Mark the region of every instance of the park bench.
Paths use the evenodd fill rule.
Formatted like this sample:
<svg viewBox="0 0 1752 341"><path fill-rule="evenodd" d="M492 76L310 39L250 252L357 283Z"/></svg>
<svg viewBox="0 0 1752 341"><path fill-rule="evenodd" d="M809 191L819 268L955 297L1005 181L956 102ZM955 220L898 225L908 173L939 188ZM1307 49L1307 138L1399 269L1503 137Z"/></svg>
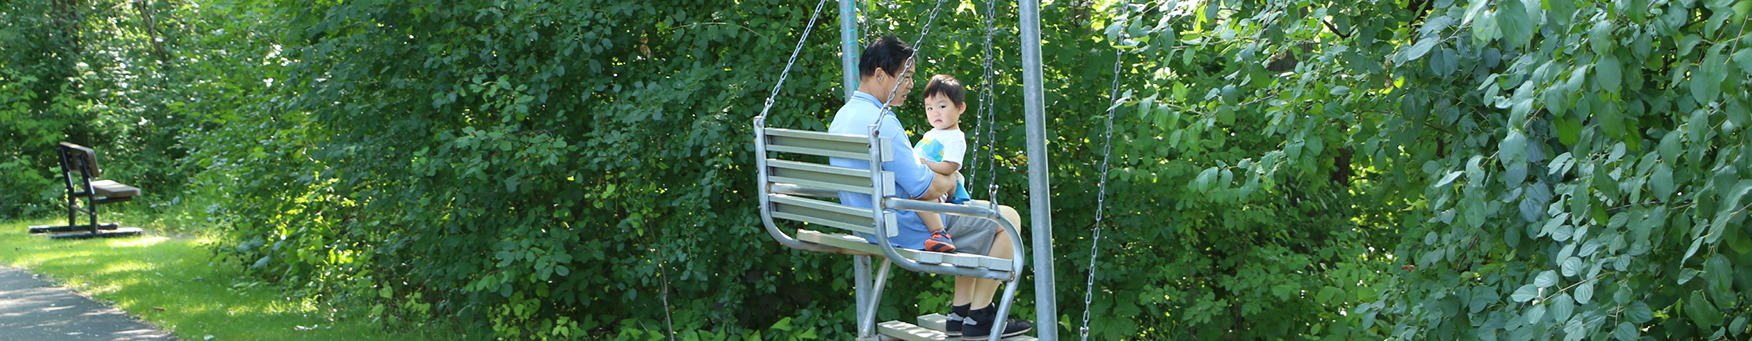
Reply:
<svg viewBox="0 0 1752 341"><path fill-rule="evenodd" d="M1016 282L1024 266L1024 245L1016 228L1000 216L998 208L989 204L957 205L893 198L895 185L894 173L881 170L881 162L892 160L890 139L877 137L873 127L870 135L861 136L764 127L757 122L755 130L763 223L770 235L783 245L801 250L861 256L855 262L858 328L862 340L880 332L880 339L941 340L942 315L921 315L919 324L891 321L875 324L876 312L891 263L915 272L1000 280L1005 283L997 320L1003 321L1017 290ZM1006 231L1014 248L1012 259L967 254L943 253L892 247L887 238L898 235L897 215L882 208L952 214L994 220ZM873 196L874 209L844 205L837 202L841 191ZM855 169L828 165L827 157L870 161L871 169ZM775 218L803 223L792 236L775 224ZM868 280L869 258L874 257L883 259L873 283ZM873 245L864 235L876 239Z"/></svg>
<svg viewBox="0 0 1752 341"><path fill-rule="evenodd" d="M49 233L53 239L78 239L100 237L135 236L141 233L140 229L132 227L123 227L115 223L99 224L97 218L99 205L129 201L141 193L141 189L109 180L92 180L103 175L98 165L96 152L90 148L62 141L57 147L66 192L67 214L68 220L66 225L52 226L30 226L29 233ZM87 224L79 224L78 219L82 212L87 218Z"/></svg>

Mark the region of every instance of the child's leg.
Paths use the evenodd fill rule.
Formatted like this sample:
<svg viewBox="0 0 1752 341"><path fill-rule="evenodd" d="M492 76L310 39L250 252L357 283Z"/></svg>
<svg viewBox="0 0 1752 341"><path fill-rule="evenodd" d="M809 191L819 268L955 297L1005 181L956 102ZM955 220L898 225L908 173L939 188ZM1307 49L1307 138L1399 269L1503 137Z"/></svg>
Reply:
<svg viewBox="0 0 1752 341"><path fill-rule="evenodd" d="M932 232L930 236L924 243L924 251L951 253L957 250L950 237L944 229L944 224L939 214L935 213L915 211L926 226Z"/></svg>
<svg viewBox="0 0 1752 341"><path fill-rule="evenodd" d="M916 211L915 212L923 221L925 226L932 232L940 232L944 230L943 222L939 214L930 212Z"/></svg>

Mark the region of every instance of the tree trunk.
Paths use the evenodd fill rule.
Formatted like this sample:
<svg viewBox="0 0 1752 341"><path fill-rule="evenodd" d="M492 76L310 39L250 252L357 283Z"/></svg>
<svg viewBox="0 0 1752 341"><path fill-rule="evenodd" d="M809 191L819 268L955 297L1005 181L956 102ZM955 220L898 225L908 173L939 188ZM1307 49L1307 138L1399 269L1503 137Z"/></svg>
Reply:
<svg viewBox="0 0 1752 341"><path fill-rule="evenodd" d="M170 57L167 51L163 46L163 42L156 24L156 19L149 0L138 0L131 3L141 17L155 56L162 62L169 62Z"/></svg>
<svg viewBox="0 0 1752 341"><path fill-rule="evenodd" d="M56 0L54 4L53 16L64 39L65 48L70 52L72 56L77 56L82 54L82 47L80 41L80 27L81 19L78 12L80 5L79 0Z"/></svg>

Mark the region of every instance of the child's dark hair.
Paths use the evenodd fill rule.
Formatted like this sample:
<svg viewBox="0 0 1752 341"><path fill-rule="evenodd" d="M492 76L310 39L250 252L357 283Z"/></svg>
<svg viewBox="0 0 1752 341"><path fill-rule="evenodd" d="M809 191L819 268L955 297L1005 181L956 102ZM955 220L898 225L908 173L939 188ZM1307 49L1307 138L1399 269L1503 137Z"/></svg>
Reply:
<svg viewBox="0 0 1752 341"><path fill-rule="evenodd" d="M932 77L924 89L923 94L923 98L929 98L933 96L944 96L951 100L952 103L958 106L964 105L965 89L961 83L954 77L944 74L937 74Z"/></svg>
<svg viewBox="0 0 1752 341"><path fill-rule="evenodd" d="M893 36L884 36L877 39L865 48L859 62L860 77L874 77L876 68L881 68L891 76L899 76L903 65L907 59L912 57L915 50L903 41Z"/></svg>

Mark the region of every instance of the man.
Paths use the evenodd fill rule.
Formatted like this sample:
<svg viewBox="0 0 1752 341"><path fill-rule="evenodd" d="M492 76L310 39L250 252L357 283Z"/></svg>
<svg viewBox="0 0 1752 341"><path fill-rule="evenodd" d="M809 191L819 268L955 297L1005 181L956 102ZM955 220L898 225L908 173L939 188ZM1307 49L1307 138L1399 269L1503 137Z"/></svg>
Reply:
<svg viewBox="0 0 1752 341"><path fill-rule="evenodd" d="M911 79L913 69L906 63L915 50L895 37L887 36L877 39L864 50L859 65L860 78L859 89L834 116L828 132L861 135L869 134L868 127L882 120L877 136L892 139L894 160L882 163L882 170L895 173L897 192L912 199L941 197L956 186L955 177L932 172L913 152L910 138L890 108L903 106L913 86ZM948 331L951 337L960 336L970 340L988 338L995 320L997 307L991 301L1001 282L993 280L957 276L952 312L949 316ZM943 225L953 239L957 253L976 254L1008 259L1012 257L1013 247L1004 230L994 221L945 214ZM896 247L922 250L931 233L915 212L890 210L888 214L895 214L899 223L898 235L888 240ZM1012 318L1006 322L1002 333L1004 337L1019 335L1031 330L1032 322ZM841 204L869 208L874 206L869 196L850 192L840 192ZM830 158L830 164L847 168L870 169L868 162L850 159ZM1019 222L1019 215L1012 207L1000 206L1000 214L1011 223ZM874 242L876 237L865 235L866 239Z"/></svg>

